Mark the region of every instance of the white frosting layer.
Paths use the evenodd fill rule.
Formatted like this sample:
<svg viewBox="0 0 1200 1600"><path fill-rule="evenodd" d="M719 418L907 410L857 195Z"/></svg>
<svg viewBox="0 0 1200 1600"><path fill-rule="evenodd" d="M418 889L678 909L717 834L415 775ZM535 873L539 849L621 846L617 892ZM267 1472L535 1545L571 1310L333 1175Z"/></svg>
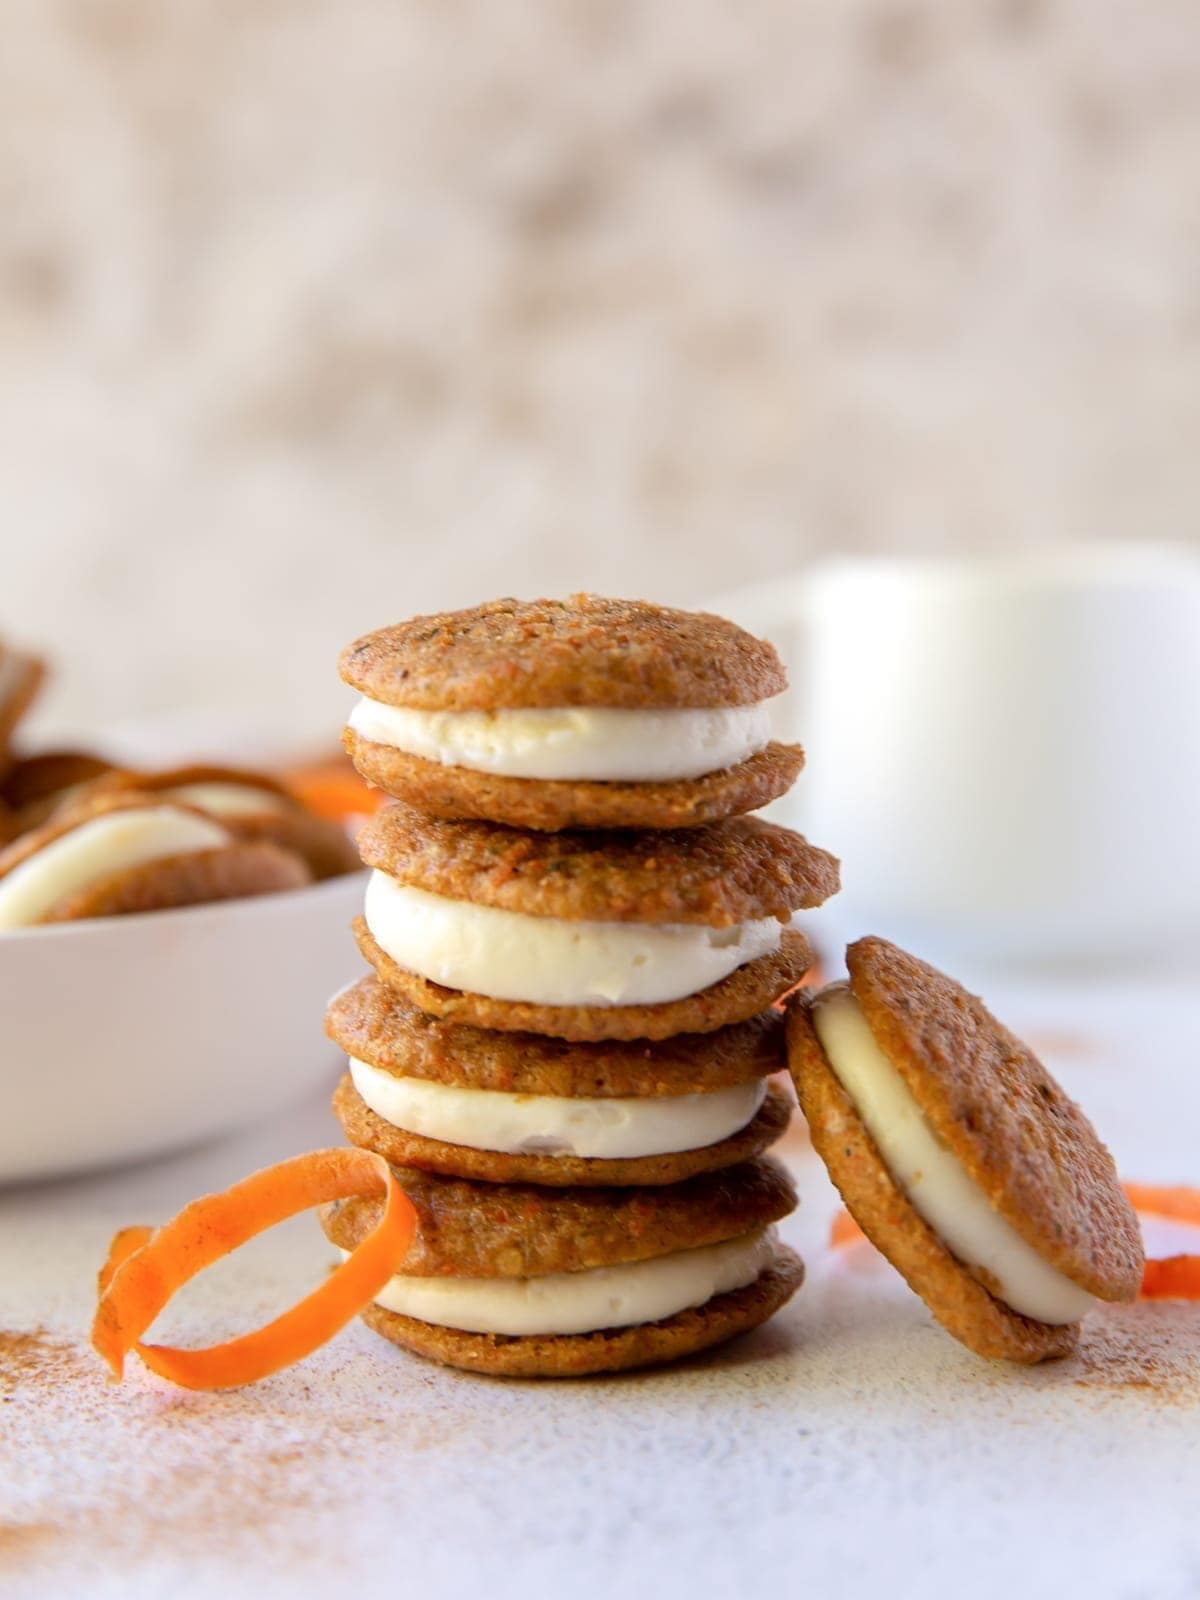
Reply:
<svg viewBox="0 0 1200 1600"><path fill-rule="evenodd" d="M852 1101L892 1175L913 1206L953 1254L966 1265L986 1270L997 1286L998 1295L1013 1311L1054 1326L1077 1321L1095 1305L1095 1299L1046 1261L1000 1215L954 1155L935 1136L906 1084L876 1043L858 1003L847 984L835 984L818 996L813 1015L815 1030L834 1073Z"/></svg>
<svg viewBox="0 0 1200 1600"><path fill-rule="evenodd" d="M473 1279L394 1276L375 1299L381 1307L424 1322L465 1331L514 1336L578 1334L657 1321L752 1283L773 1260L774 1230L761 1230L723 1242L624 1265L520 1279Z"/></svg>
<svg viewBox="0 0 1200 1600"><path fill-rule="evenodd" d="M469 1148L513 1154L566 1155L590 1159L627 1159L703 1148L716 1143L748 1125L765 1097L765 1083L756 1081L711 1092L662 1097L587 1099L515 1094L454 1086L410 1077L398 1077L351 1057L348 1066L357 1091L370 1109L392 1125L415 1134Z"/></svg>
<svg viewBox="0 0 1200 1600"><path fill-rule="evenodd" d="M770 742L769 712L764 704L722 708L646 710L607 708L518 709L491 711L429 711L388 705L364 698L352 710L348 723L363 738L439 763L507 776L542 780L646 782L688 780L740 763Z"/></svg>
<svg viewBox="0 0 1200 1600"><path fill-rule="evenodd" d="M779 947L782 929L775 919L765 919L721 929L692 925L578 921L533 916L444 897L398 882L376 870L368 881L364 909L366 923L378 945L402 967L438 984L494 998L548 1005L658 1004L696 993L728 975L738 967Z"/></svg>
<svg viewBox="0 0 1200 1600"><path fill-rule="evenodd" d="M284 810L288 804L283 797L269 789L257 788L252 785L218 781L205 781L177 786L164 792L171 798L197 807L219 817L224 816L236 817Z"/></svg>
<svg viewBox="0 0 1200 1600"><path fill-rule="evenodd" d="M42 920L63 898L117 872L160 859L228 845L230 835L215 821L166 805L115 811L93 818L51 842L0 879L0 930L29 926Z"/></svg>

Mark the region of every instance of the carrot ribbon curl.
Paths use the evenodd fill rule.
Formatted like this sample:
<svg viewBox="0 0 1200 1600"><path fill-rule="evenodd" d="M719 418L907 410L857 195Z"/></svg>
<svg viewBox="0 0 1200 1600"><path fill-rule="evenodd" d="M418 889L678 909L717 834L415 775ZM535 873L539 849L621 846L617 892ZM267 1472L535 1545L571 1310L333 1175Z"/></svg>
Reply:
<svg viewBox="0 0 1200 1600"><path fill-rule="evenodd" d="M416 1232L417 1215L383 1158L359 1148L342 1148L306 1153L255 1173L223 1192L197 1199L159 1229L128 1227L115 1236L99 1276L99 1300L90 1340L118 1381L131 1348L155 1373L191 1389L222 1389L249 1383L302 1359L330 1338L370 1302L402 1263ZM239 1338L199 1350L144 1344L140 1338L177 1291L195 1275L263 1231L312 1206L337 1199L383 1194L387 1201L379 1224L319 1287L271 1323Z"/></svg>

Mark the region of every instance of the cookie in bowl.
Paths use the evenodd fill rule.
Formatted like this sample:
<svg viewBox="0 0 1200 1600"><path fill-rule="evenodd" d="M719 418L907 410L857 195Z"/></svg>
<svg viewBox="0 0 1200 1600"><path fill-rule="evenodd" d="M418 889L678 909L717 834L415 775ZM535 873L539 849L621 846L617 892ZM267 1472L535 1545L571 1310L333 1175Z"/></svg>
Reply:
<svg viewBox="0 0 1200 1600"><path fill-rule="evenodd" d="M297 854L269 841L242 841L206 812L158 796L134 793L92 796L10 843L0 854L0 932L44 924L157 910L298 888L313 881L309 868Z"/></svg>
<svg viewBox="0 0 1200 1600"><path fill-rule="evenodd" d="M418 617L364 636L342 652L341 676L361 697L351 713L343 742L366 780L431 815L450 820L480 818L528 829L691 827L754 810L787 792L803 766L803 750L771 739L768 702L786 689L786 676L774 648L722 618L634 601L577 595L565 600L497 600L463 611Z"/></svg>
<svg viewBox="0 0 1200 1600"><path fill-rule="evenodd" d="M156 794L206 812L221 822L233 836L245 841L270 841L304 858L316 880L360 870L359 856L346 830L336 822L314 815L280 782L264 772L214 765L194 765L149 772L111 772L101 777L83 795L136 791Z"/></svg>
<svg viewBox="0 0 1200 1600"><path fill-rule="evenodd" d="M23 832L38 826L60 807L68 803L89 784L117 770L112 762L92 752L79 749L55 749L21 757L15 760L0 785L0 797L16 818L16 832Z"/></svg>

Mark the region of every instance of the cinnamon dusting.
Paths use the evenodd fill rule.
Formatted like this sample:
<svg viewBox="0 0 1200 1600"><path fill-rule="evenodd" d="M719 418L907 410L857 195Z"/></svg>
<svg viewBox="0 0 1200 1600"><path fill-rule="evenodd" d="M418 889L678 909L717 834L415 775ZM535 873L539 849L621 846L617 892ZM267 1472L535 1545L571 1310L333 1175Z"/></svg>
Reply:
<svg viewBox="0 0 1200 1600"><path fill-rule="evenodd" d="M1075 1370L1074 1382L1080 1387L1113 1390L1139 1390L1177 1405L1200 1405L1200 1305L1143 1301L1135 1306L1106 1308L1085 1320L1080 1348L1070 1364Z"/></svg>
<svg viewBox="0 0 1200 1600"><path fill-rule="evenodd" d="M53 1387L72 1369L77 1367L80 1359L72 1346L51 1336L40 1326L30 1331L0 1330L0 1400L9 1399L18 1387ZM0 1530L7 1528L7 1524L0 1523Z"/></svg>

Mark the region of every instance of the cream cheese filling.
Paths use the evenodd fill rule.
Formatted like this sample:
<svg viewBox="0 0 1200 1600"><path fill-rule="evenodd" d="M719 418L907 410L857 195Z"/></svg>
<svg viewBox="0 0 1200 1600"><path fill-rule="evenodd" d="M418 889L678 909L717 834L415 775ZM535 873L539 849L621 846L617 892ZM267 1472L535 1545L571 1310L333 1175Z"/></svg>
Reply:
<svg viewBox="0 0 1200 1600"><path fill-rule="evenodd" d="M364 739L439 763L498 775L539 780L652 782L688 780L738 764L766 746L770 738L769 711L764 703L733 707L644 710L588 707L483 711L432 711L389 705L363 697L352 710L348 724Z"/></svg>
<svg viewBox="0 0 1200 1600"><path fill-rule="evenodd" d="M813 1025L831 1067L870 1134L891 1175L919 1214L961 1262L989 1273L989 1286L1012 1311L1053 1326L1077 1321L1095 1305L1095 1299L1046 1261L995 1209L956 1157L937 1139L903 1079L881 1051L848 984L832 984L815 1000Z"/></svg>
<svg viewBox="0 0 1200 1600"><path fill-rule="evenodd" d="M529 1278L505 1279L393 1276L376 1297L376 1304L388 1310L432 1324L463 1331L511 1336L573 1335L658 1321L754 1282L774 1258L774 1230L762 1229L720 1243L626 1264Z"/></svg>
<svg viewBox="0 0 1200 1600"><path fill-rule="evenodd" d="M765 1098L766 1084L759 1080L706 1093L636 1098L570 1098L479 1090L391 1074L351 1057L348 1068L358 1093L371 1110L392 1125L411 1133L468 1148L512 1154L562 1155L590 1159L629 1159L706 1148L743 1129L755 1116Z"/></svg>
<svg viewBox="0 0 1200 1600"><path fill-rule="evenodd" d="M166 805L113 811L88 820L49 843L0 879L0 931L37 924L63 899L112 874L160 859L221 847L229 843L229 833L215 821Z"/></svg>
<svg viewBox="0 0 1200 1600"><path fill-rule="evenodd" d="M364 908L365 921L376 942L400 966L438 984L498 999L549 1005L634 1005L663 1003L694 994L723 979L743 964L778 949L783 929L773 917L724 928L695 925L573 921L524 914L445 897L399 883L377 869L367 884Z"/></svg>

